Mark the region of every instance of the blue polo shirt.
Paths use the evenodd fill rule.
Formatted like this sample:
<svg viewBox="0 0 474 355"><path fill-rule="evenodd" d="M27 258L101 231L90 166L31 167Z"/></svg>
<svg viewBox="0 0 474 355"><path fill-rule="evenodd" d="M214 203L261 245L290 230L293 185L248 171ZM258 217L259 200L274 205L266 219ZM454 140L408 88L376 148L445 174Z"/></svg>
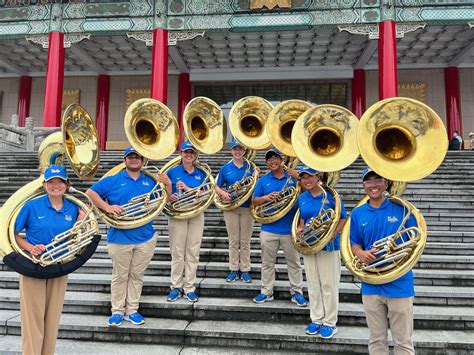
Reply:
<svg viewBox="0 0 474 355"><path fill-rule="evenodd" d="M111 205L123 205L127 203L134 197L150 192L155 185L155 181L150 177L142 173L139 176L136 180L129 176L125 169L116 174L102 179L92 186L91 190L95 191L101 198ZM146 242L152 238L155 232L153 226L153 222L150 222L140 227L131 229L121 229L110 227L107 234L107 239L108 243L117 244L140 244Z"/></svg>
<svg viewBox="0 0 474 355"><path fill-rule="evenodd" d="M379 208L372 207L368 202L354 209L351 214L350 233L350 237L351 245L359 245L365 250L372 249L371 245L376 241L393 234L397 231L403 219L404 213L403 207L386 199ZM396 280L385 284L377 285L365 283L363 281L361 291L363 295L380 295L391 298L406 297L414 296L414 284L413 273L411 270ZM405 224L406 227L416 226L416 221L412 215Z"/></svg>
<svg viewBox="0 0 474 355"><path fill-rule="evenodd" d="M311 218L317 216L323 202L323 193L318 194L320 195L313 196L310 191L304 191L298 198L298 207L300 210L300 216L304 221L305 224L309 222ZM338 233L335 239L331 241L322 249L329 252L334 251L338 251L340 248L340 234ZM324 205L324 211L331 208L335 210L335 203L333 195L329 192L327 192L327 200ZM347 213L344 204L341 198L341 208L340 219L347 219Z"/></svg>
<svg viewBox="0 0 474 355"><path fill-rule="evenodd" d="M253 166L248 167L249 163L245 161L242 167L238 168L232 160L221 167L217 181L217 185L220 187L224 187L228 188L229 187L236 182L241 180L242 178L250 176L253 174ZM246 202L241 205L241 207L250 207L250 197Z"/></svg>
<svg viewBox="0 0 474 355"><path fill-rule="evenodd" d="M283 188L289 175L286 170L282 178L278 178L271 172L260 177L254 191L253 197L261 197L275 191L278 192ZM290 236L292 222L297 208L296 204L285 216L274 222L266 224L262 224L261 230L271 233ZM286 187L296 186L296 182L294 178L291 178Z"/></svg>
<svg viewBox="0 0 474 355"><path fill-rule="evenodd" d="M176 193L176 186L177 182L182 181L187 187L194 188L200 186L204 181L206 177L206 173L194 166L194 170L191 174L187 172L182 164L181 164L169 170L168 170L167 174L170 179L172 183L172 193Z"/></svg>
<svg viewBox="0 0 474 355"><path fill-rule="evenodd" d="M20 211L16 220L15 227L15 231L19 233L26 229L26 240L33 245L37 245L41 244L46 245L50 243L55 236L68 230L73 227L78 217L79 209L77 205L65 198L63 200L63 205L61 209L57 211L53 206L47 194L27 201Z"/></svg>

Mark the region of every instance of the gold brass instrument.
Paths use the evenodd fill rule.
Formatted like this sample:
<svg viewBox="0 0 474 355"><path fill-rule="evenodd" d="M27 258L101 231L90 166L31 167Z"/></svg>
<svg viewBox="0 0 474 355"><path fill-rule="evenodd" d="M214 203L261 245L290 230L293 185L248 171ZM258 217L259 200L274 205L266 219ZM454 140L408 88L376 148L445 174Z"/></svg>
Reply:
<svg viewBox="0 0 474 355"><path fill-rule="evenodd" d="M313 106L311 104L301 100L287 100L275 106L269 114L267 126L267 135L272 145L283 153L288 159L284 165L284 169L290 168L295 169L298 164L298 160L292 146L292 131L297 118ZM266 202L258 206L254 206L253 201L250 207L251 214L255 220L261 223L270 223L281 218L289 212L294 206L296 202L301 188L299 184L295 186L288 185L292 181L292 177L288 177L287 181L274 200Z"/></svg>
<svg viewBox="0 0 474 355"><path fill-rule="evenodd" d="M420 102L412 99L398 97L383 100L373 105L365 112L360 121L358 133L358 144L361 154L367 165L379 175L391 180L405 182L420 179L432 173L440 165L444 158L448 147L448 140L445 127L438 115L431 108ZM427 227L423 216L413 204L393 195L388 198L393 202L403 206L405 214L397 232L390 236L384 236L371 247L376 250L377 259L369 265L365 265L352 251L350 240L350 217L341 235L341 256L344 263L351 273L364 282L372 284L384 284L397 279L413 268L421 256L427 239ZM406 227L405 223L412 215L416 222L416 227ZM405 184L394 184L395 188L399 193L403 191ZM363 203L369 198L365 197L359 204Z"/></svg>
<svg viewBox="0 0 474 355"><path fill-rule="evenodd" d="M232 201L226 201L216 194L214 199L214 203L219 209L226 210L231 210L239 207L249 199L252 195L256 185L259 173L254 161L257 151L269 147L270 142L266 134L267 118L273 106L263 98L254 97L245 97L237 101L233 106L230 112L229 119L229 124L231 132L235 139L247 149L244 160L247 167L242 179L229 186L225 191L232 197ZM252 174L248 175L251 170Z"/></svg>
<svg viewBox="0 0 474 355"><path fill-rule="evenodd" d="M204 97L196 97L189 102L186 107L183 116L184 129L185 135L190 142L199 152L207 154L213 154L221 150L225 142L226 134L226 128L224 116L218 104L212 100ZM207 165L199 162L197 157L194 163L195 168L202 170L206 175L204 181L198 186L182 193L176 201L169 201L164 208L165 214L176 219L190 219L198 215L208 208L214 199L215 193L215 182L210 169ZM181 164L181 157L176 157L166 164L161 170L164 174L169 170Z"/></svg>
<svg viewBox="0 0 474 355"><path fill-rule="evenodd" d="M314 106L302 114L297 120L293 128L292 135L293 147L300 160L308 166L323 173L321 187L324 195L322 204L319 213L306 224L302 235L297 235L296 231L299 225L300 213L298 208L292 224L292 242L296 250L303 254L312 254L321 251L333 237L340 220L341 206L340 196L334 188L340 178L340 171L355 161L358 157L357 136L358 118L348 110L340 106L328 104ZM335 209L323 209L328 192L332 194L335 204Z"/></svg>
<svg viewBox="0 0 474 355"><path fill-rule="evenodd" d="M40 258L34 257L20 248L16 241L14 227L19 212L26 202L37 197L45 195L42 187L44 179L43 172L51 165L61 165L66 158L74 171L82 180L88 180L94 176L98 168L100 158L96 128L94 123L87 112L79 105L69 105L63 115L61 130L47 136L40 146L38 153L41 173L40 177L29 183L14 193L3 205L0 212L0 255L4 256L4 262L14 270L24 275L39 278L49 278L62 276L73 271L83 264L94 252L100 239L98 235L98 223L91 209L84 202L67 193L64 197L86 211L86 217L68 231L58 236L65 244L50 246L51 257L42 254ZM79 193L91 204L90 200L81 191ZM58 255L57 250L61 250Z"/></svg>
<svg viewBox="0 0 474 355"><path fill-rule="evenodd" d="M133 148L146 159L160 160L166 158L174 152L177 146L179 137L179 130L177 120L169 108L158 100L144 98L133 102L126 111L124 122L124 127L127 138ZM161 172L154 166L143 166L142 172L156 182L150 192L135 197L125 204L121 206L124 212L120 214L109 214L96 208L98 214L107 225L121 229L130 229L140 227L154 220L164 208L168 198L165 186L157 180L156 175ZM122 163L108 171L103 177L112 176L125 169L126 164Z"/></svg>

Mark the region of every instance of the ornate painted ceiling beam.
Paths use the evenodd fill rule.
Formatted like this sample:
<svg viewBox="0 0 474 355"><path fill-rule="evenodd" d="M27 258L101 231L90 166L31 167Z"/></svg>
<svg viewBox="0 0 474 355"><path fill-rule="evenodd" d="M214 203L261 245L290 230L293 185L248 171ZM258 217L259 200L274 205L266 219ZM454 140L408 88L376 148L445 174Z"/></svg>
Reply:
<svg viewBox="0 0 474 355"><path fill-rule="evenodd" d="M185 73L189 72L189 69L186 64L181 54L176 46L169 46L168 52L174 63L178 69L179 73Z"/></svg>
<svg viewBox="0 0 474 355"><path fill-rule="evenodd" d="M24 6L23 0L19 0L20 6L0 6L0 37L12 37L47 33L53 30L68 33L81 33L85 32L105 34L148 31L158 28L165 28L169 30L188 30L229 29L236 31L267 31L305 29L314 26L324 25L375 24L387 18L395 20L400 23L409 22L424 22L428 24L458 24L472 22L474 15L474 9L470 0L440 0L427 4L426 0L378 0L372 1L360 0L306 1L292 1L291 8L283 9L276 7L271 10L264 6L260 9L250 10L249 1L207 0L198 1L182 0L167 1L157 0L133 0L105 3L72 2Z"/></svg>

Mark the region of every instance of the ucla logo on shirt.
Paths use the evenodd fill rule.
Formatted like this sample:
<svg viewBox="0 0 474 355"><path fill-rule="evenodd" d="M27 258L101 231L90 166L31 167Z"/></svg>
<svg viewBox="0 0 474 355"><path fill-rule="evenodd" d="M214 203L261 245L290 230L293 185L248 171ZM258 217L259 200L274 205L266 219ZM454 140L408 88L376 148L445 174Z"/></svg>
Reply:
<svg viewBox="0 0 474 355"><path fill-rule="evenodd" d="M149 182L145 181L144 181L141 183L145 186L149 186L150 185Z"/></svg>
<svg viewBox="0 0 474 355"><path fill-rule="evenodd" d="M201 180L201 176L199 175L197 175L196 174L195 179L200 180Z"/></svg>
<svg viewBox="0 0 474 355"><path fill-rule="evenodd" d="M70 215L66 215L65 218L66 221L72 221L72 216Z"/></svg>
<svg viewBox="0 0 474 355"><path fill-rule="evenodd" d="M387 222L393 223L398 222L398 218L395 216L387 216Z"/></svg>

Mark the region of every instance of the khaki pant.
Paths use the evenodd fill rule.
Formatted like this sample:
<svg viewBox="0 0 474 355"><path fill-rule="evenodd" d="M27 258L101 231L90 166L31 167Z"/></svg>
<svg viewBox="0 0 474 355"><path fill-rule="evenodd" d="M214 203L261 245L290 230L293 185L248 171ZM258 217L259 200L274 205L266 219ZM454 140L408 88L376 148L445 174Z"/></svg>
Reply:
<svg viewBox="0 0 474 355"><path fill-rule="evenodd" d="M338 289L340 278L340 274L341 264L339 251L327 252L322 250L317 253L312 255L304 255L304 265L308 287L308 291L310 303L310 313L311 321L315 323L324 324L330 326L335 326L337 322L339 294Z"/></svg>
<svg viewBox="0 0 474 355"><path fill-rule="evenodd" d="M143 284L143 278L146 270L154 254L157 238L156 234L149 241L139 244L114 244L110 243L107 245L109 256L111 257L113 265L111 287L111 310L112 314L130 315L138 311Z"/></svg>
<svg viewBox="0 0 474 355"><path fill-rule="evenodd" d="M236 209L228 211L224 211L223 213L229 240L229 269L232 271L239 271L246 272L250 271L250 245L254 222L249 209L240 207Z"/></svg>
<svg viewBox="0 0 474 355"><path fill-rule="evenodd" d="M178 288L183 289L185 293L191 292L195 292L196 275L199 263L199 256L203 233L204 225L204 214L202 213L197 216L186 220L180 220L169 217L169 222L170 246L172 259L171 264L171 289Z"/></svg>
<svg viewBox="0 0 474 355"><path fill-rule="evenodd" d="M46 280L20 276L20 298L22 350L24 355L49 355L54 353L67 284L68 277L66 276Z"/></svg>
<svg viewBox="0 0 474 355"><path fill-rule="evenodd" d="M268 295L273 295L273 289L275 278L275 266L278 249L281 246L284 252L288 270L288 274L290 285L290 291L292 295L296 292L302 293L303 280L302 271L302 267L300 261L300 256L292 244L290 239L290 235L282 235L261 231L260 236L260 240L262 252L262 263L261 280L262 284L261 293Z"/></svg>
<svg viewBox="0 0 474 355"><path fill-rule="evenodd" d="M413 297L395 298L388 298L383 296L373 295L363 295L362 297L368 325L370 333L369 345L369 353L373 355L378 355L389 354L387 339L388 324L387 317L390 323L391 332L394 343L394 355L411 355L415 354L412 338L413 330Z"/></svg>

